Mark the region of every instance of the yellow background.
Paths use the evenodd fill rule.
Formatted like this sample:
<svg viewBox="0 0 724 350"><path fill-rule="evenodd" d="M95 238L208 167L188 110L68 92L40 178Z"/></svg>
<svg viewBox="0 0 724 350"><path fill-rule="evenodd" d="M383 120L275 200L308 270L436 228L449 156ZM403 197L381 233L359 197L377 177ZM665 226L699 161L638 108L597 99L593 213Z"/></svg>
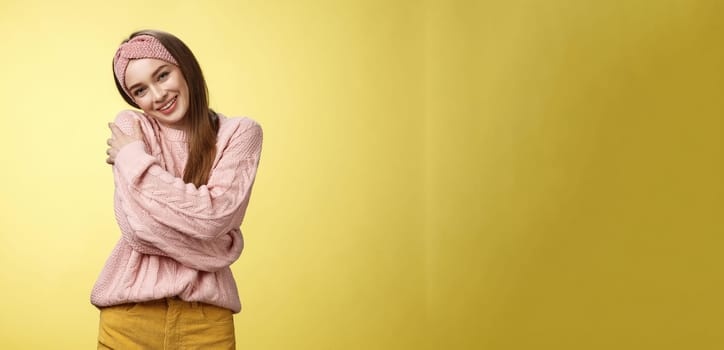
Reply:
<svg viewBox="0 0 724 350"><path fill-rule="evenodd" d="M715 1L442 1L138 1L29 1L0 1L0 274L0 349L94 349L99 312L89 303L90 289L119 235L112 210L112 172L104 161L109 122L124 105L112 82L111 58L119 42L136 29L155 28L175 33L193 49L206 74L213 108L227 115L246 115L260 122L265 132L263 155L244 228L247 249L234 267L244 310L235 317L239 349L719 349L724 347L724 254L722 135L724 108L724 3Z"/></svg>

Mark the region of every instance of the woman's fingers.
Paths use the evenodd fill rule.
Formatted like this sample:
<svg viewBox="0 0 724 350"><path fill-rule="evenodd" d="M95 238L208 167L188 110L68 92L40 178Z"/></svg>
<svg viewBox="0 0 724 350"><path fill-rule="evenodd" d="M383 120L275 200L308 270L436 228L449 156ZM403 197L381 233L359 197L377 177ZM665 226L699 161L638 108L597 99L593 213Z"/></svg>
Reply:
<svg viewBox="0 0 724 350"><path fill-rule="evenodd" d="M105 160L109 164L114 164L116 155L122 147L137 140L143 140L143 135L140 120L135 119L133 125L133 131L131 136L127 134L114 123L108 123L108 126L111 130L112 134L111 138L107 139L107 145L111 147L105 152L109 157Z"/></svg>
<svg viewBox="0 0 724 350"><path fill-rule="evenodd" d="M136 119L134 121L134 137L140 139L142 135L141 125L140 124L140 120Z"/></svg>
<svg viewBox="0 0 724 350"><path fill-rule="evenodd" d="M113 152L113 148L108 148L106 151L106 155L108 156L106 159L106 163L111 164L113 164L115 159L115 156L111 153Z"/></svg>
<svg viewBox="0 0 724 350"><path fill-rule="evenodd" d="M125 140L121 143L125 144L127 139L138 140L142 140L143 134L140 123L140 121L136 119L133 125L133 130L131 134L127 134L122 130L114 123L107 123L112 132L112 138L114 140L109 139L108 142L110 146L112 141L117 140Z"/></svg>
<svg viewBox="0 0 724 350"><path fill-rule="evenodd" d="M112 165L114 164L115 157L113 152L116 147L114 144L117 138L123 136L127 136L113 123L108 123L108 126L111 130L112 134L111 138L107 139L107 145L111 147L106 150L106 154L109 156L106 159L106 163Z"/></svg>
<svg viewBox="0 0 724 350"><path fill-rule="evenodd" d="M113 123L110 123L108 124L111 130L114 137L118 137L125 134L118 126Z"/></svg>

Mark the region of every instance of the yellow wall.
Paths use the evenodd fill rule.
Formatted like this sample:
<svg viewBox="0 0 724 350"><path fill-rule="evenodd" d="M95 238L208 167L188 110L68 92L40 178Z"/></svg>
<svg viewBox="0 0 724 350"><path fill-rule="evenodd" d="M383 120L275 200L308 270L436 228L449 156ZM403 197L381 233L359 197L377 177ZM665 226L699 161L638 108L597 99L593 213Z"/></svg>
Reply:
<svg viewBox="0 0 724 350"><path fill-rule="evenodd" d="M384 1L262 1L228 2L128 1L3 2L0 6L0 97L5 114L0 120L1 175L0 251L0 348L85 349L94 347L99 313L89 303L90 289L119 235L112 209L112 173L105 161L107 124L120 109L128 108L114 89L110 63L118 43L134 30L151 26L175 33L193 49L206 74L213 108L228 115L247 115L261 122L265 132L265 144L254 192L243 228L246 240L245 253L233 267L245 310L235 318L239 349L413 348L424 321L422 213L422 155L424 116L422 101L422 8L409 1L390 6Z"/></svg>
<svg viewBox="0 0 724 350"><path fill-rule="evenodd" d="M724 78L723 3L708 1L429 1L426 14L426 216L427 300L435 349L714 349L724 347L724 288L722 248L724 242L722 136Z"/></svg>
<svg viewBox="0 0 724 350"><path fill-rule="evenodd" d="M162 1L87 2L0 1L0 100L5 114L0 120L0 348L74 349L94 347L98 313L88 302L91 287L119 234L112 213L112 175L105 161L106 124L124 104L112 83L110 60L119 42L133 30L150 27L174 32L192 48L205 71L214 109L226 114L251 116L264 126L265 142L260 169L245 223L246 250L234 268L245 310L235 317L239 349L643 349L717 348L724 345L721 266L722 213L722 93L724 89L722 6L703 1L475 1L246 1L186 2Z"/></svg>

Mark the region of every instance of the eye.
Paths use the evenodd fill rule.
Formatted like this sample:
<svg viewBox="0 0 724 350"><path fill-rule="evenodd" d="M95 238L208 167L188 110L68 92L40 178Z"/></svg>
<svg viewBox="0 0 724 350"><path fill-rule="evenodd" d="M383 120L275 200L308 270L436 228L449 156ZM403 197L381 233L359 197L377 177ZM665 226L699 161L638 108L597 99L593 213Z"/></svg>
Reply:
<svg viewBox="0 0 724 350"><path fill-rule="evenodd" d="M143 93L145 93L145 88L139 88L133 91L133 95L137 97L142 96Z"/></svg>
<svg viewBox="0 0 724 350"><path fill-rule="evenodd" d="M167 78L170 73L168 72L163 72L160 74L159 75L158 79L161 80L165 80L163 79Z"/></svg>

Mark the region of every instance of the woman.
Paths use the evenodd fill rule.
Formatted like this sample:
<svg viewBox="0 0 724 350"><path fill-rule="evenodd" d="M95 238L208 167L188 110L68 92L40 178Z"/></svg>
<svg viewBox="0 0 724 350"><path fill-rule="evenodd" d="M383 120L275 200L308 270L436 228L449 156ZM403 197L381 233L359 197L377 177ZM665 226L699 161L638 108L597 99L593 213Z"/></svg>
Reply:
<svg viewBox="0 0 724 350"><path fill-rule="evenodd" d="M122 234L92 290L91 302L101 310L98 347L119 349L140 348L146 349L185 348L233 349L235 345L233 315L241 310L236 284L229 266L239 257L244 246L240 226L247 207L260 158L263 130L254 120L247 118L228 118L209 109L206 85L200 67L193 54L183 42L169 33L148 30L134 33L120 45L113 60L115 83L124 100L141 111L121 111L110 125L112 136L108 141L107 162L113 165L115 188L114 201L116 218Z"/></svg>

